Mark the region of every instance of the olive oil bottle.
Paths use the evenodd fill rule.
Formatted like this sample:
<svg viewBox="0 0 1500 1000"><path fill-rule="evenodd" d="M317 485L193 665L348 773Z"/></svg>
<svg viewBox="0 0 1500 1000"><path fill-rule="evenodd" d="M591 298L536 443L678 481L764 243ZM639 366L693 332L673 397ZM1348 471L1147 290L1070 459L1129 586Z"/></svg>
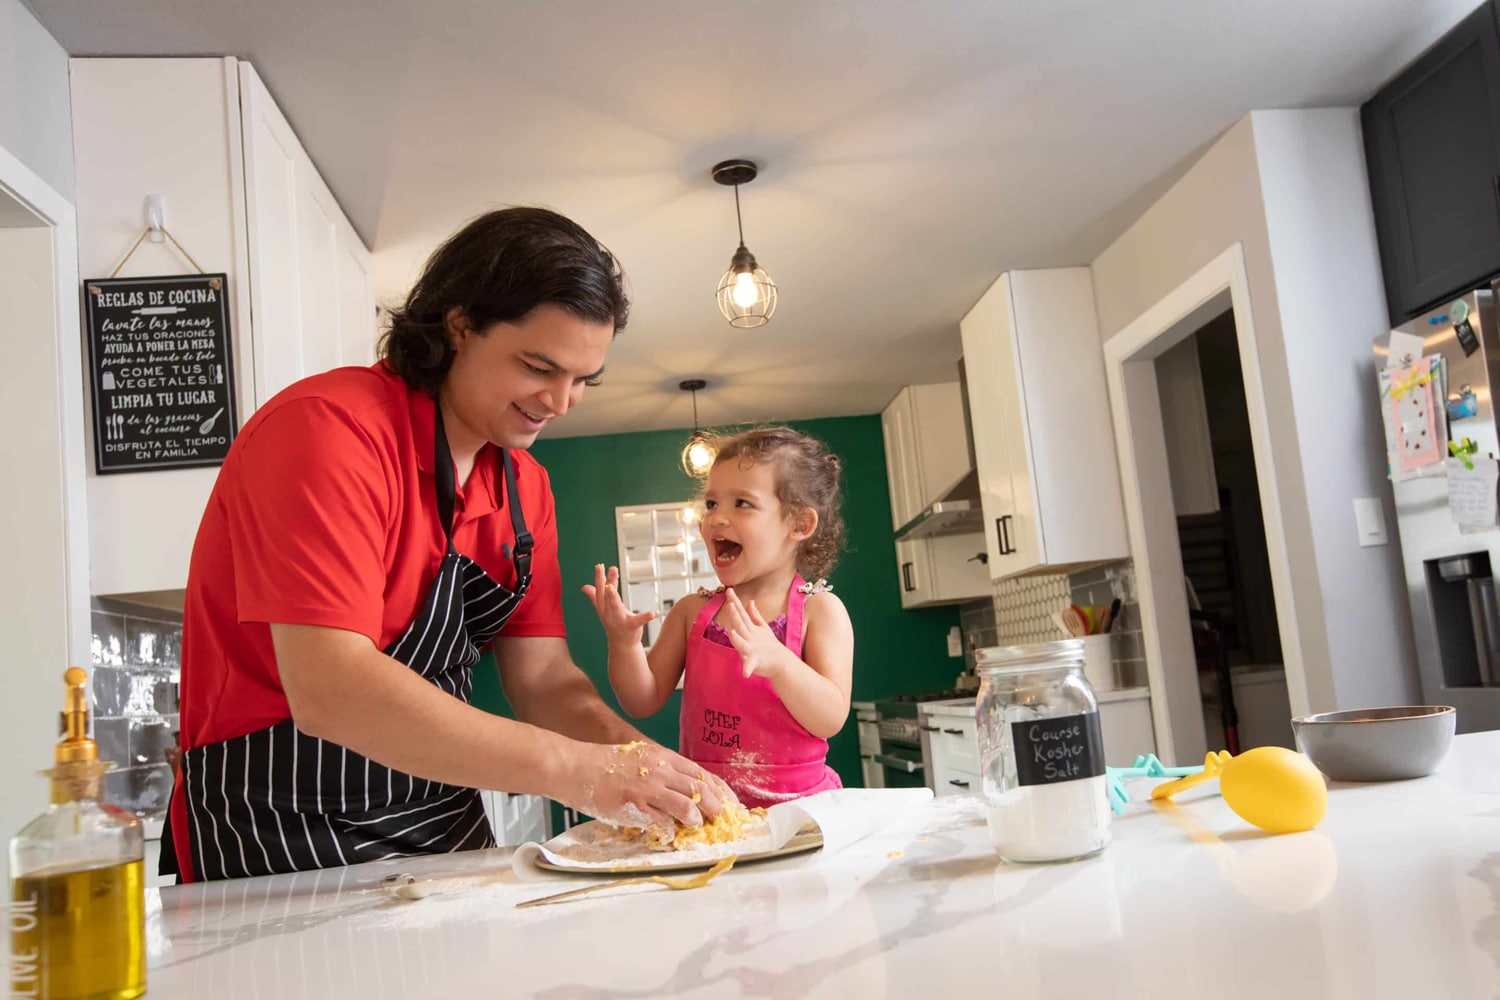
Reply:
<svg viewBox="0 0 1500 1000"><path fill-rule="evenodd" d="M66 670L67 702L62 717L63 738L55 748L55 767L41 774L52 779L51 807L14 837L10 846L11 895L10 996L51 1000L130 1000L146 993L143 838L141 825L134 815L100 801L103 774L114 765L99 760L96 742L88 736L87 673L77 667Z"/></svg>

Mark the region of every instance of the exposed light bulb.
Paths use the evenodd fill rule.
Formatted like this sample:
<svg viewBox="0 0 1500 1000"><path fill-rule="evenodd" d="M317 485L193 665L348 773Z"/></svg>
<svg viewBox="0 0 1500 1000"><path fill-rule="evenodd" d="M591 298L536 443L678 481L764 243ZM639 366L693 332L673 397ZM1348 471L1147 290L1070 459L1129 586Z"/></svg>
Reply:
<svg viewBox="0 0 1500 1000"><path fill-rule="evenodd" d="M694 441L688 449L688 460L690 465L695 472L701 472L709 468L713 460L714 455L713 450L701 441Z"/></svg>
<svg viewBox="0 0 1500 1000"><path fill-rule="evenodd" d="M732 293L732 297L735 304L742 308L749 308L756 303L759 294L753 274L747 271L742 271L737 275Z"/></svg>
<svg viewBox="0 0 1500 1000"><path fill-rule="evenodd" d="M697 508L690 506L681 510L681 521L686 525L691 525L697 523L698 519L698 513Z"/></svg>

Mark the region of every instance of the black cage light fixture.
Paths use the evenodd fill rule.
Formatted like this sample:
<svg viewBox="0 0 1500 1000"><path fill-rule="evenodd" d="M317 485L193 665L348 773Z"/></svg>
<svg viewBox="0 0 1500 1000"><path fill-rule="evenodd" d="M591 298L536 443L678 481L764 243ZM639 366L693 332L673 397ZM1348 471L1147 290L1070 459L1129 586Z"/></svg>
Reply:
<svg viewBox="0 0 1500 1000"><path fill-rule="evenodd" d="M773 315L777 304L777 286L745 245L739 197L739 186L755 179L758 173L757 164L747 159L730 159L714 165L712 175L716 182L734 187L739 244L728 269L718 283L717 300L720 311L734 328L751 329L765 325Z"/></svg>
<svg viewBox="0 0 1500 1000"><path fill-rule="evenodd" d="M684 471L690 476L699 478L707 474L713 463L715 456L710 437L699 428L696 400L696 392L707 387L706 380L698 378L679 381L679 390L692 392L693 418L693 431L682 449L681 462Z"/></svg>

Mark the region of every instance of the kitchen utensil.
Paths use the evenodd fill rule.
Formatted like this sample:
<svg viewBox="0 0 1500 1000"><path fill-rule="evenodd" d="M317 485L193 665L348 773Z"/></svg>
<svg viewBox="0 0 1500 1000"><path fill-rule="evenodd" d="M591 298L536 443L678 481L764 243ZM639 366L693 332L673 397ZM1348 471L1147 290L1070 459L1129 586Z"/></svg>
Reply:
<svg viewBox="0 0 1500 1000"><path fill-rule="evenodd" d="M414 900L423 898L430 894L435 887L434 880L417 880L415 876L405 873L400 873L384 877L381 881L381 887L389 891L396 897L407 900Z"/></svg>
<svg viewBox="0 0 1500 1000"><path fill-rule="evenodd" d="M1118 619L1122 604L1121 599L1117 598L1111 602L1104 627L1103 632L1108 633L1112 631Z"/></svg>
<svg viewBox="0 0 1500 1000"><path fill-rule="evenodd" d="M1429 775L1448 752L1456 727L1456 710L1450 706L1403 706L1322 713L1293 718L1292 724L1298 746L1325 776L1338 781L1381 781L1410 779Z"/></svg>
<svg viewBox="0 0 1500 1000"><path fill-rule="evenodd" d="M1156 787L1152 791L1152 799L1164 799L1216 777L1220 778L1220 789L1226 804L1243 819L1268 832L1287 833L1312 829L1323 819L1327 808L1327 791L1322 776L1307 757L1282 747L1261 745L1232 758L1226 751L1208 752L1203 771Z"/></svg>
<svg viewBox="0 0 1500 1000"><path fill-rule="evenodd" d="M1203 766L1167 768L1154 754L1137 755L1130 767L1125 768L1105 767L1111 807L1116 814L1122 814L1129 798L1123 782L1125 778L1146 777L1183 777L1201 772Z"/></svg>
<svg viewBox="0 0 1500 1000"><path fill-rule="evenodd" d="M200 435L204 435L208 434L216 422L219 416L224 412L224 408L222 407L201 423L198 429Z"/></svg>
<svg viewBox="0 0 1500 1000"><path fill-rule="evenodd" d="M637 884L655 883L676 890L701 888L720 874L730 869L738 858L732 855L723 859L706 871L691 877L652 876L634 877L602 883L518 903L515 908L525 908L552 903L605 889Z"/></svg>
<svg viewBox="0 0 1500 1000"><path fill-rule="evenodd" d="M1085 675L1095 692L1113 691L1117 686L1112 637L1101 633L1082 636L1081 640L1085 645Z"/></svg>
<svg viewBox="0 0 1500 1000"><path fill-rule="evenodd" d="M1071 605L1065 610L1060 615L1064 627L1070 635L1080 638L1089 634L1087 620L1077 605Z"/></svg>

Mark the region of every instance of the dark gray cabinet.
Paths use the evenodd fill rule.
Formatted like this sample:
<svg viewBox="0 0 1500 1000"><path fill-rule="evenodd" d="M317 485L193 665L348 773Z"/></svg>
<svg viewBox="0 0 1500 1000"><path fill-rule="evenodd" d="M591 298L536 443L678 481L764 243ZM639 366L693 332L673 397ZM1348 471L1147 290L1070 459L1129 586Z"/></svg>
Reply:
<svg viewBox="0 0 1500 1000"><path fill-rule="evenodd" d="M1488 3L1471 14L1363 106L1362 120L1376 224L1392 325L1402 323L1445 298L1475 286L1500 271L1500 32L1495 3Z"/></svg>

